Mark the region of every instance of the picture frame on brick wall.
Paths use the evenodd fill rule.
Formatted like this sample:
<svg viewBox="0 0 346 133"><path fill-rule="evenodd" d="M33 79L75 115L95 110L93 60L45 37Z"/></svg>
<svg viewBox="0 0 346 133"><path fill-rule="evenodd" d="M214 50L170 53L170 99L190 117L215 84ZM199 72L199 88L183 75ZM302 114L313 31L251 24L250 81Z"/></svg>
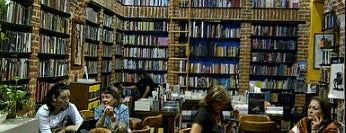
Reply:
<svg viewBox="0 0 346 133"><path fill-rule="evenodd" d="M72 23L72 30L71 53L71 63L72 69L78 69L82 68L83 60L83 45L85 38L84 27L84 23L81 22L76 20L73 20Z"/></svg>
<svg viewBox="0 0 346 133"><path fill-rule="evenodd" d="M332 33L315 33L314 36L314 57L313 64L314 69L319 69L321 64L326 64L322 62L323 58L331 58L329 57L322 57L325 56L329 56L327 55L323 55L323 53L322 49L325 49L334 47L335 43L334 34Z"/></svg>

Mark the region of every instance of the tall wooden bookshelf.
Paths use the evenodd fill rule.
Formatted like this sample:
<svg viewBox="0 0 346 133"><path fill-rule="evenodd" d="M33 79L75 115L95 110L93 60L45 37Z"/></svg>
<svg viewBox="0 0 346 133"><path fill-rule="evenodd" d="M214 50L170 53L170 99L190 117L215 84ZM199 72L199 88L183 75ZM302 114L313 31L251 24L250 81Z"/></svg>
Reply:
<svg viewBox="0 0 346 133"><path fill-rule="evenodd" d="M188 64L189 60L190 36L189 38L191 25L191 4L192 4L190 0L171 0L169 4L169 13L168 15L170 23L169 24L169 38L168 42L169 48L168 73L168 81L169 85L180 85L181 88L185 88L187 91L189 81L188 76L189 68Z"/></svg>

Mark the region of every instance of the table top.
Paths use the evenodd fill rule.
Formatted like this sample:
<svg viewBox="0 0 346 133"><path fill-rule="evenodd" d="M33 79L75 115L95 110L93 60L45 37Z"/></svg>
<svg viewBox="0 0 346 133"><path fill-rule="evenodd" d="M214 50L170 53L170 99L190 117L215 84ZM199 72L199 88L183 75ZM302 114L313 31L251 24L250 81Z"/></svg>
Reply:
<svg viewBox="0 0 346 133"><path fill-rule="evenodd" d="M16 118L12 119L7 119L3 122L0 125L0 133L4 132L9 133L21 132L18 130L24 129L23 131L34 132L32 133L38 132L38 124L39 126L38 119L36 118Z"/></svg>

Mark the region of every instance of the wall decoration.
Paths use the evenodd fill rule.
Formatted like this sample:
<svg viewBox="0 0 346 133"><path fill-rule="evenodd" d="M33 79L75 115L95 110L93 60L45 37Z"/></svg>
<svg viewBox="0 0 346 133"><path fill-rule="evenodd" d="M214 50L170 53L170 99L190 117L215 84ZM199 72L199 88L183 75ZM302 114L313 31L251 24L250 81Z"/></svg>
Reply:
<svg viewBox="0 0 346 133"><path fill-rule="evenodd" d="M74 20L72 24L72 35L71 40L72 38L71 44L72 42L71 49L71 57L72 69L79 69L82 67L83 59L83 44L85 39L84 38L84 24L81 22Z"/></svg>

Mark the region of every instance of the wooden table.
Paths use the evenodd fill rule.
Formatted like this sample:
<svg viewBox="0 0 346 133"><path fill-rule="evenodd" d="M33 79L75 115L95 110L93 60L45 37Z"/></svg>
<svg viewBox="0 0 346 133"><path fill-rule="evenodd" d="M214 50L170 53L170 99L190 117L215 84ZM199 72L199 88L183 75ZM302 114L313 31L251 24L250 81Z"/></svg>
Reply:
<svg viewBox="0 0 346 133"><path fill-rule="evenodd" d="M179 118L179 112L173 111L134 111L134 113L135 117L139 118L143 120L148 116L153 116L157 115L162 114L163 118L162 126L164 129L164 133L174 133L174 129L176 125L175 122L176 119Z"/></svg>

